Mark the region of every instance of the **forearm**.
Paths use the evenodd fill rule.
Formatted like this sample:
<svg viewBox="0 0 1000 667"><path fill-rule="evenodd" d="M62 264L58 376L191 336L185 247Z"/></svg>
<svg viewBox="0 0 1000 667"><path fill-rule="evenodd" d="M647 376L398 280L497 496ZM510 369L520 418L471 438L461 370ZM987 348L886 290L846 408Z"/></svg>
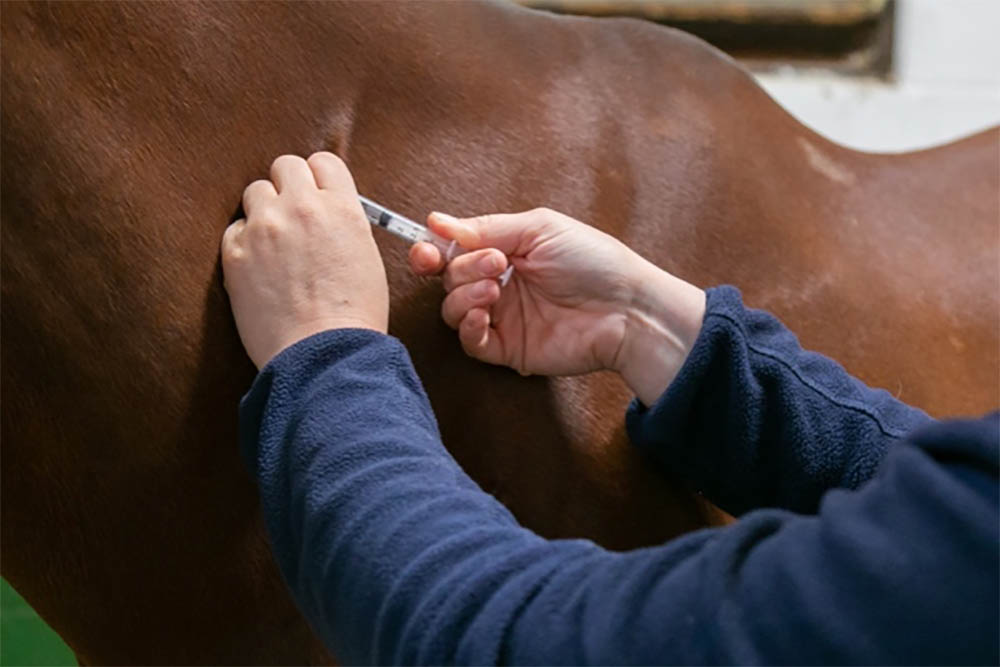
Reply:
<svg viewBox="0 0 1000 667"><path fill-rule="evenodd" d="M948 548L962 535L995 545L995 516L972 525L955 521L954 503L969 508L971 498L951 489L928 507L934 517L911 512L923 489L941 481L922 477L935 472L918 454L914 468L865 489L866 497L842 498L815 520L780 512L764 513L728 528L700 531L658 547L623 554L606 551L588 541L544 540L517 525L510 513L468 479L441 446L430 408L399 342L370 331L324 332L287 350L264 369L240 408L243 448L260 486L262 505L278 564L303 612L339 660L349 664L484 664L821 663L946 661L958 644L966 655L990 657L986 631L967 620L984 618L982 627L995 626L995 587L981 585L992 570L968 548ZM906 585L926 573L931 561L943 571L967 574L956 579L931 577L922 588ZM880 572L861 594L841 595L849 582L867 580L873 566ZM929 594L942 609L965 608L968 613L944 616L918 601ZM995 497L977 500L972 514L978 517ZM793 621L795 632L773 632Z"/></svg>
<svg viewBox="0 0 1000 667"><path fill-rule="evenodd" d="M813 512L823 491L835 487L854 488L872 476L891 442L930 419L924 413L900 403L883 391L870 389L828 358L801 349L793 334L765 312L745 309L733 287L710 290L703 325L681 369L670 376L671 386L654 401L640 394L643 405L633 405L628 416L629 433L637 444L655 453L665 465L686 476L716 502L735 514L760 506L776 506Z"/></svg>
<svg viewBox="0 0 1000 667"><path fill-rule="evenodd" d="M404 348L397 340L368 331L342 331L323 333L289 348L263 369L241 406L241 436L244 452L259 483L262 505L277 562L300 607L338 659L348 664L377 663L381 664L462 662L478 664L497 662L505 624L531 593L531 582L549 576L552 545L518 526L508 511L467 477L442 446L432 412ZM569 551L600 551L590 543L564 543ZM510 579L519 581L498 598L494 593ZM489 613L476 614L485 605Z"/></svg>

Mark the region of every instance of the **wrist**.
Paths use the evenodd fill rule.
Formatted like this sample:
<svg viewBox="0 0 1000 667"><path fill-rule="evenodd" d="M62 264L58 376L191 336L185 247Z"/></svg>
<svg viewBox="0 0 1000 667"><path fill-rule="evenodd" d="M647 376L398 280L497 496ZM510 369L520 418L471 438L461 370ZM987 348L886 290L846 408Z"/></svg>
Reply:
<svg viewBox="0 0 1000 667"><path fill-rule="evenodd" d="M620 349L613 367L643 403L649 405L656 401L677 375L692 349L701 329L706 306L705 291L690 284L643 260L643 268L636 274L632 297L626 309L624 332Z"/></svg>

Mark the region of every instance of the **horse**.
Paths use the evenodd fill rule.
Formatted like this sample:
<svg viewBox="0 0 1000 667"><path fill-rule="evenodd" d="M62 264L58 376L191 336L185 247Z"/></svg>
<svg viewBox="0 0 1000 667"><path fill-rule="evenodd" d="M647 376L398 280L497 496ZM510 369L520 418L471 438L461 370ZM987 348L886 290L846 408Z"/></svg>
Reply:
<svg viewBox="0 0 1000 667"><path fill-rule="evenodd" d="M748 304L776 312L809 348L831 355L862 379L938 416L976 413L998 404L998 136L994 129L933 150L878 156L841 148L804 127L773 101L728 57L687 34L636 20L559 17L503 3L8 3L0 17L2 43L2 574L67 642L82 663L306 664L332 660L297 611L270 556L253 483L237 453L237 403L255 375L232 322L218 263L220 234L237 214L240 194L279 154L331 150L346 160L362 194L416 219L435 209L462 215L550 206L607 231L668 271L703 287L728 282L741 288ZM410 275L402 242L378 235L391 289L391 333L405 342L431 399L446 446L482 488L504 502L525 526L547 537L585 537L617 550L653 544L726 518L630 447L622 423L629 392L615 375L528 379L468 359L437 313L443 293L437 280Z"/></svg>

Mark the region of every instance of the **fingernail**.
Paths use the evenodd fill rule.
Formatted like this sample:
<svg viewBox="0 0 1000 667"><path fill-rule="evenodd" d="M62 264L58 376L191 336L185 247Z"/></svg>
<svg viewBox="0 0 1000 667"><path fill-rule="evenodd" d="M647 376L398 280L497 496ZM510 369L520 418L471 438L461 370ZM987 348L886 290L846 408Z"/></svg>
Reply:
<svg viewBox="0 0 1000 667"><path fill-rule="evenodd" d="M441 221L450 224L455 224L459 223L459 220L453 216L442 212L435 211L431 214L436 217Z"/></svg>
<svg viewBox="0 0 1000 667"><path fill-rule="evenodd" d="M487 274L491 274L497 271L500 267L499 259L495 254L491 253L480 259L478 267L481 272Z"/></svg>
<svg viewBox="0 0 1000 667"><path fill-rule="evenodd" d="M474 287L473 292L473 297L478 298L485 297L487 294L490 287L488 283L480 283Z"/></svg>

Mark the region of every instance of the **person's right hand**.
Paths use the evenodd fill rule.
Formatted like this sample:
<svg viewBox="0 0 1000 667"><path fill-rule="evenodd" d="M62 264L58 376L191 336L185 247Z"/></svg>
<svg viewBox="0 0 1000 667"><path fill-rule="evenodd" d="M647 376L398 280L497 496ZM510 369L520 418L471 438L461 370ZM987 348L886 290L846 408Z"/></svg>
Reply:
<svg viewBox="0 0 1000 667"><path fill-rule="evenodd" d="M443 320L458 331L463 348L470 356L489 363L506 365L524 374L572 375L605 369L617 370L644 401L651 404L673 378L697 337L704 311L704 293L652 265L615 238L553 210L537 209L523 213L488 215L460 220L436 212L427 219L432 231L470 251L444 266L439 250L429 243L416 244L411 251L411 265L418 274L433 274L444 268L443 279L448 295L442 305ZM511 281L501 289L496 279L511 262L515 268Z"/></svg>

